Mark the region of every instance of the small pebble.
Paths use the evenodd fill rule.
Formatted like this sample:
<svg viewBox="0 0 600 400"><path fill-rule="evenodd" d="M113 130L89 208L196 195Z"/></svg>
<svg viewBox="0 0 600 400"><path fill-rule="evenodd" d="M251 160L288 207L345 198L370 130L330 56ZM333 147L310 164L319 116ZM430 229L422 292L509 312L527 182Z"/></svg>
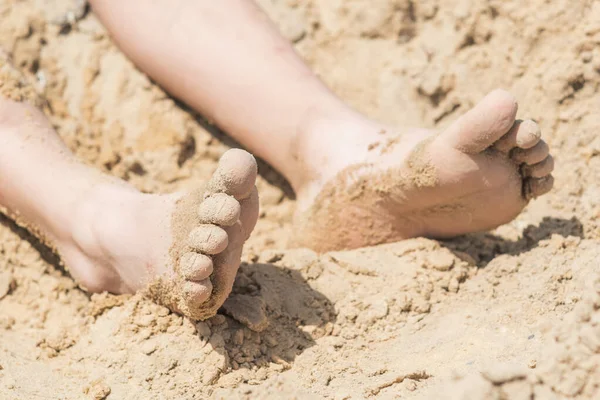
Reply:
<svg viewBox="0 0 600 400"><path fill-rule="evenodd" d="M209 338L211 334L211 330L207 323L202 321L197 323L196 326L197 333L203 338Z"/></svg>
<svg viewBox="0 0 600 400"><path fill-rule="evenodd" d="M406 379L404 384L406 389L411 392L416 390L417 388L416 382L415 381L410 379Z"/></svg>
<svg viewBox="0 0 600 400"><path fill-rule="evenodd" d="M155 352L157 348L156 344L155 343L150 341L147 341L142 344L141 349L142 353L149 355Z"/></svg>
<svg viewBox="0 0 600 400"><path fill-rule="evenodd" d="M221 315L222 314L218 314L209 319L209 320L212 326L217 326L222 324L225 323L226 319L225 316Z"/></svg>
<svg viewBox="0 0 600 400"><path fill-rule="evenodd" d="M100 380L92 381L89 386L84 389L84 393L89 395L92 399L97 400L102 400L106 399L111 392L111 388L104 382Z"/></svg>
<svg viewBox="0 0 600 400"><path fill-rule="evenodd" d="M5 272L0 272L0 299L1 299L7 296L14 288L14 281L13 277L11 273L7 271L3 271Z"/></svg>
<svg viewBox="0 0 600 400"><path fill-rule="evenodd" d="M241 346L244 342L244 333L243 329L237 329L233 336L233 343L236 345Z"/></svg>
<svg viewBox="0 0 600 400"><path fill-rule="evenodd" d="M453 268L455 260L454 256L448 252L437 252L430 254L427 258L427 267L431 267L439 271L447 271Z"/></svg>

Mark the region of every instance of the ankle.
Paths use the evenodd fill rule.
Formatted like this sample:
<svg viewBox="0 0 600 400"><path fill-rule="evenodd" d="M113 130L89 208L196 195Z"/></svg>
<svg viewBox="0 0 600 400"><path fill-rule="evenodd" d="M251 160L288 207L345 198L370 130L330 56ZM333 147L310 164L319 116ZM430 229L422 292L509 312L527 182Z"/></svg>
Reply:
<svg viewBox="0 0 600 400"><path fill-rule="evenodd" d="M289 179L296 193L299 194L330 179L348 165L366 159L370 144L378 140L379 133L383 126L379 123L369 119L349 108L334 114L308 116L298 132L291 152L296 165L293 170L293 176Z"/></svg>

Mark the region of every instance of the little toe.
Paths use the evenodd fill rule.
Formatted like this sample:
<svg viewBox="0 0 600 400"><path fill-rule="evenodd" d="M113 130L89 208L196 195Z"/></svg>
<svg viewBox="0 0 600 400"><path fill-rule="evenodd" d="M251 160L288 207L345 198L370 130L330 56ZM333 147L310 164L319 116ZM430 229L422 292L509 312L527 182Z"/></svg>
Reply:
<svg viewBox="0 0 600 400"><path fill-rule="evenodd" d="M520 163L524 163L530 165L536 164L542 162L549 154L549 147L545 141L539 141L536 145L531 148L527 149L516 148L512 150L510 156L515 162Z"/></svg>
<svg viewBox="0 0 600 400"><path fill-rule="evenodd" d="M209 278L213 271L213 261L209 256L193 252L187 252L180 258L179 265L179 270L183 278L189 280L198 282Z"/></svg>
<svg viewBox="0 0 600 400"><path fill-rule="evenodd" d="M463 152L471 154L479 153L492 145L510 130L515 121L518 106L515 98L509 93L503 90L495 90L490 93L475 106L456 121L445 131L438 137L445 141L455 148Z"/></svg>
<svg viewBox="0 0 600 400"><path fill-rule="evenodd" d="M240 149L230 149L220 159L217 169L213 175L207 186L207 193L214 193L221 192L233 196L237 199L240 200L248 196L254 187L257 175L257 166L256 161L250 153Z"/></svg>
<svg viewBox="0 0 600 400"><path fill-rule="evenodd" d="M527 178L524 182L524 197L528 200L538 197L544 194L549 192L552 188L554 183L554 179L552 175L550 175L540 178Z"/></svg>
<svg viewBox="0 0 600 400"><path fill-rule="evenodd" d="M522 168L522 175L527 177L540 178L544 177L551 174L554 169L554 160L552 156L548 155L544 160L536 164L530 165L524 164Z"/></svg>
<svg viewBox="0 0 600 400"><path fill-rule="evenodd" d="M182 299L184 303L184 307L189 310L196 308L199 305L207 301L211 296L213 289L210 279L206 279L199 282L187 281L183 282L181 289L182 293Z"/></svg>
<svg viewBox="0 0 600 400"><path fill-rule="evenodd" d="M494 147L501 152L507 153L515 147L526 149L533 147L541 140L541 131L539 125L532 120L526 120L524 121L516 121L512 128L494 144Z"/></svg>
<svg viewBox="0 0 600 400"><path fill-rule="evenodd" d="M222 252L228 246L228 235L223 229L215 225L207 224L202 224L191 231L188 238L188 243L191 249L205 254L212 255Z"/></svg>
<svg viewBox="0 0 600 400"><path fill-rule="evenodd" d="M200 222L225 226L231 226L239 219L241 206L238 201L233 197L224 193L214 193L202 201L198 210Z"/></svg>

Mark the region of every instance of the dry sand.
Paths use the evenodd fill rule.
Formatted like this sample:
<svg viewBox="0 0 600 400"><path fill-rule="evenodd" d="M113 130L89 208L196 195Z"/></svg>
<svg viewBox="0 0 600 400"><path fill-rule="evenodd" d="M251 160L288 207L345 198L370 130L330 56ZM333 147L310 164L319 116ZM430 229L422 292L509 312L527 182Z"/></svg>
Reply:
<svg viewBox="0 0 600 400"><path fill-rule="evenodd" d="M94 399L317 398L346 399L377 398L534 399L600 398L600 250L598 218L600 211L600 98L600 1L400 0L261 0L263 6L316 71L342 97L363 112L393 124L443 128L495 86L509 89L520 101L519 116L537 119L556 159L556 188L552 193L531 203L521 217L489 234L478 234L444 242L423 239L320 256L306 249L285 250L294 203L282 178L261 164L261 220L246 250L234 291L221 314L197 325L139 297L84 294L57 266L57 260L24 231L0 216L0 399ZM9 51L20 68L30 74L47 99L51 120L70 147L85 161L125 179L144 191L169 191L209 177L219 156L234 143L174 100L142 74L117 50L93 15L86 13L81 1L0 0L0 45Z"/></svg>

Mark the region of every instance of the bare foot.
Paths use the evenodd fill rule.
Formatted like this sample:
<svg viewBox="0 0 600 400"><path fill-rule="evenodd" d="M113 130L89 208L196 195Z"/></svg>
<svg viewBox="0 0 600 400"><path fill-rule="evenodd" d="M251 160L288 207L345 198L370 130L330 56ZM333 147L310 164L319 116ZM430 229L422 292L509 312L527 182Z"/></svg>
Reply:
<svg viewBox="0 0 600 400"><path fill-rule="evenodd" d="M59 253L77 281L89 291L97 292L130 293L145 289L153 299L193 319L204 319L214 315L229 294L239 265L243 245L253 229L258 215L258 195L254 185L257 172L256 162L250 154L242 150L233 149L224 154L215 173L204 189L168 195L143 194L120 182L99 184L89 191L73 211L73 231L69 240L60 240L55 243Z"/></svg>
<svg viewBox="0 0 600 400"><path fill-rule="evenodd" d="M544 194L552 188L553 161L547 145L541 138L538 125L532 121L516 121L517 102L508 92L497 90L488 95L476 106L439 134L424 130L415 130L399 135L391 134L389 129L371 125L357 137L350 133L330 156L322 158L321 172L313 175L298 191L299 210L296 217L297 234L295 244L323 251L358 247L383 243L419 236L446 238L466 233L487 230L508 222L518 215L531 198ZM311 148L310 144L302 143L300 148Z"/></svg>
<svg viewBox="0 0 600 400"><path fill-rule="evenodd" d="M76 280L86 289L94 292L131 293L143 290L155 300L193 319L204 319L214 315L230 292L239 265L243 245L255 226L258 215L258 196L255 185L257 166L253 156L242 150L233 149L224 154L210 181L200 189L166 195L143 194L119 179L103 175L79 162L62 142L38 107L43 104L23 76L13 68L5 54L0 51L0 195L0 208L55 249Z"/></svg>
<svg viewBox="0 0 600 400"><path fill-rule="evenodd" d="M0 205L7 213L55 249L75 279L86 289L93 292L131 293L144 290L156 301L194 319L204 319L214 315L230 292L240 261L242 247L255 225L258 214L258 197L255 185L257 166L253 156L242 150L233 149L224 154L215 173L203 189L166 195L144 194L116 178L105 176L75 160L50 126L44 115L33 105L32 96L18 93L26 84L13 85L15 89L9 97L19 102L1 98L0 105ZM0 68L0 83L5 71Z"/></svg>

